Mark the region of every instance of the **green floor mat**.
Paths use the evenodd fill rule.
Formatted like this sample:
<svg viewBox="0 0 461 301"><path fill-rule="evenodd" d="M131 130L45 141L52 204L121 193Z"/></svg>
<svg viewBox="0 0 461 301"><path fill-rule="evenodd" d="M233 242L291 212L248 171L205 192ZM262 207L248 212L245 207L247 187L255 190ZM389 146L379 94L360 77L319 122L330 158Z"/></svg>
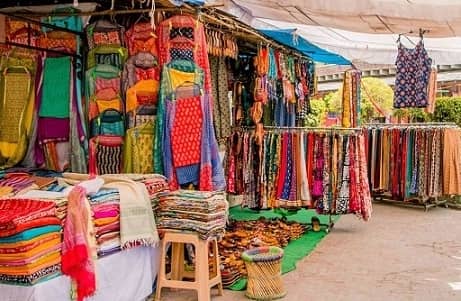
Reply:
<svg viewBox="0 0 461 301"><path fill-rule="evenodd" d="M284 249L284 256L282 260L282 274L295 270L297 262L312 252L320 241L328 234L323 230L319 232L310 231L298 239L290 242ZM329 220L329 216L319 215L316 214L315 210L307 210L303 209L296 212L289 212L285 210L281 210L277 213L273 211L259 211L259 212L245 208L237 207L230 208L230 218L237 220L254 220L259 218L262 216L266 218L272 218L286 216L287 220L302 223L310 223L313 216L317 216L322 224L328 224ZM232 290L244 290L246 287L246 279L243 278L228 288ZM338 220L338 215L331 218L334 222Z"/></svg>

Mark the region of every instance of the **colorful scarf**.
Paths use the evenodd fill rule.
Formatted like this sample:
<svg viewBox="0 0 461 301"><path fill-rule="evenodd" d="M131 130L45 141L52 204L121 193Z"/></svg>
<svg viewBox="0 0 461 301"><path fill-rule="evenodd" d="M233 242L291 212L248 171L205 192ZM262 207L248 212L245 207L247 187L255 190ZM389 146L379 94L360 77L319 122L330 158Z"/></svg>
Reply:
<svg viewBox="0 0 461 301"><path fill-rule="evenodd" d="M70 193L68 197L68 211L64 226L64 239L62 251L62 273L69 275L76 284L77 288L77 300L82 301L86 297L93 295L96 290L96 281L95 268L92 253L92 242L90 237L92 232L91 215L91 211L89 203L86 197L86 190L80 186L76 186Z"/></svg>

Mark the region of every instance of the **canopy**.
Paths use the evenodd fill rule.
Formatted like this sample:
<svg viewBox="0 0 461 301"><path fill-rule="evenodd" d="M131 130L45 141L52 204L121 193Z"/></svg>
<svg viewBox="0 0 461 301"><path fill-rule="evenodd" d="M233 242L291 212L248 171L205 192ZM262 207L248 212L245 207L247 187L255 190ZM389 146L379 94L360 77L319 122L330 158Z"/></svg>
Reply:
<svg viewBox="0 0 461 301"><path fill-rule="evenodd" d="M313 59L314 61L328 64L345 65L349 65L350 61L339 55L330 52L320 48L309 42L303 38L296 36L296 29L282 29L280 30L259 30L263 33L278 42L287 46L294 48Z"/></svg>
<svg viewBox="0 0 461 301"><path fill-rule="evenodd" d="M419 28L430 30L429 34L433 37L461 36L461 6L459 0L356 0L352 1L336 0L287 0L283 1L275 0L213 0L206 2L224 2L227 10L237 6L243 10L238 16L247 15L244 17L257 18L263 18L301 24L329 27L357 32L381 34L396 34L412 31L418 33Z"/></svg>
<svg viewBox="0 0 461 301"><path fill-rule="evenodd" d="M461 64L461 0L363 0L347 1L325 0L290 0L286 1L264 0L207 0L208 4L224 4L218 8L235 16L240 20L256 28L267 30L284 29L292 30L296 27L296 33L310 43L328 51L337 54L350 61L359 60L374 64L394 64L397 52L397 40L400 33L406 34L412 42L404 37L400 38L404 46L412 48L419 40L419 28L428 31L424 36L424 44L435 64L444 65Z"/></svg>

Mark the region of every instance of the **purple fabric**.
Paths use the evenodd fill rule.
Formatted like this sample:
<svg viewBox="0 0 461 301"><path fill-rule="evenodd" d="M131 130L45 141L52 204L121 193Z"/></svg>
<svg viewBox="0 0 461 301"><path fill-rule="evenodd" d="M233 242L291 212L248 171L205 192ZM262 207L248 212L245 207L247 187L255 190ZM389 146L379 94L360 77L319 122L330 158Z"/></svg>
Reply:
<svg viewBox="0 0 461 301"><path fill-rule="evenodd" d="M69 118L57 118L43 117L39 117L38 126L38 134L37 136L39 144L46 140L63 141L69 141L70 126L70 122Z"/></svg>
<svg viewBox="0 0 461 301"><path fill-rule="evenodd" d="M201 164L211 164L212 170L212 180L213 190L225 190L226 184L224 173L219 154L219 150L214 128L213 121L211 97L209 94L205 94L202 98L202 106L204 125L204 130L202 133L202 153Z"/></svg>

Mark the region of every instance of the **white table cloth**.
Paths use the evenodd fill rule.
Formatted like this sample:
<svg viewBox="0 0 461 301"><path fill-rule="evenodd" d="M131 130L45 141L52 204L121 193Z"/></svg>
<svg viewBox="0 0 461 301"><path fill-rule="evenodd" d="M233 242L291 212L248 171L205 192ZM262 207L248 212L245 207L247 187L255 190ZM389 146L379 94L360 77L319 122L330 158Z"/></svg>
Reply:
<svg viewBox="0 0 461 301"><path fill-rule="evenodd" d="M157 274L159 263L160 248L137 247L132 249L119 252L97 260L96 262L97 284L97 290L94 296L84 301L139 301L143 300L152 293L152 286ZM0 284L0 301L62 301L71 300L70 295L71 282L69 277L63 275L45 282L32 286L18 286L14 285Z"/></svg>

